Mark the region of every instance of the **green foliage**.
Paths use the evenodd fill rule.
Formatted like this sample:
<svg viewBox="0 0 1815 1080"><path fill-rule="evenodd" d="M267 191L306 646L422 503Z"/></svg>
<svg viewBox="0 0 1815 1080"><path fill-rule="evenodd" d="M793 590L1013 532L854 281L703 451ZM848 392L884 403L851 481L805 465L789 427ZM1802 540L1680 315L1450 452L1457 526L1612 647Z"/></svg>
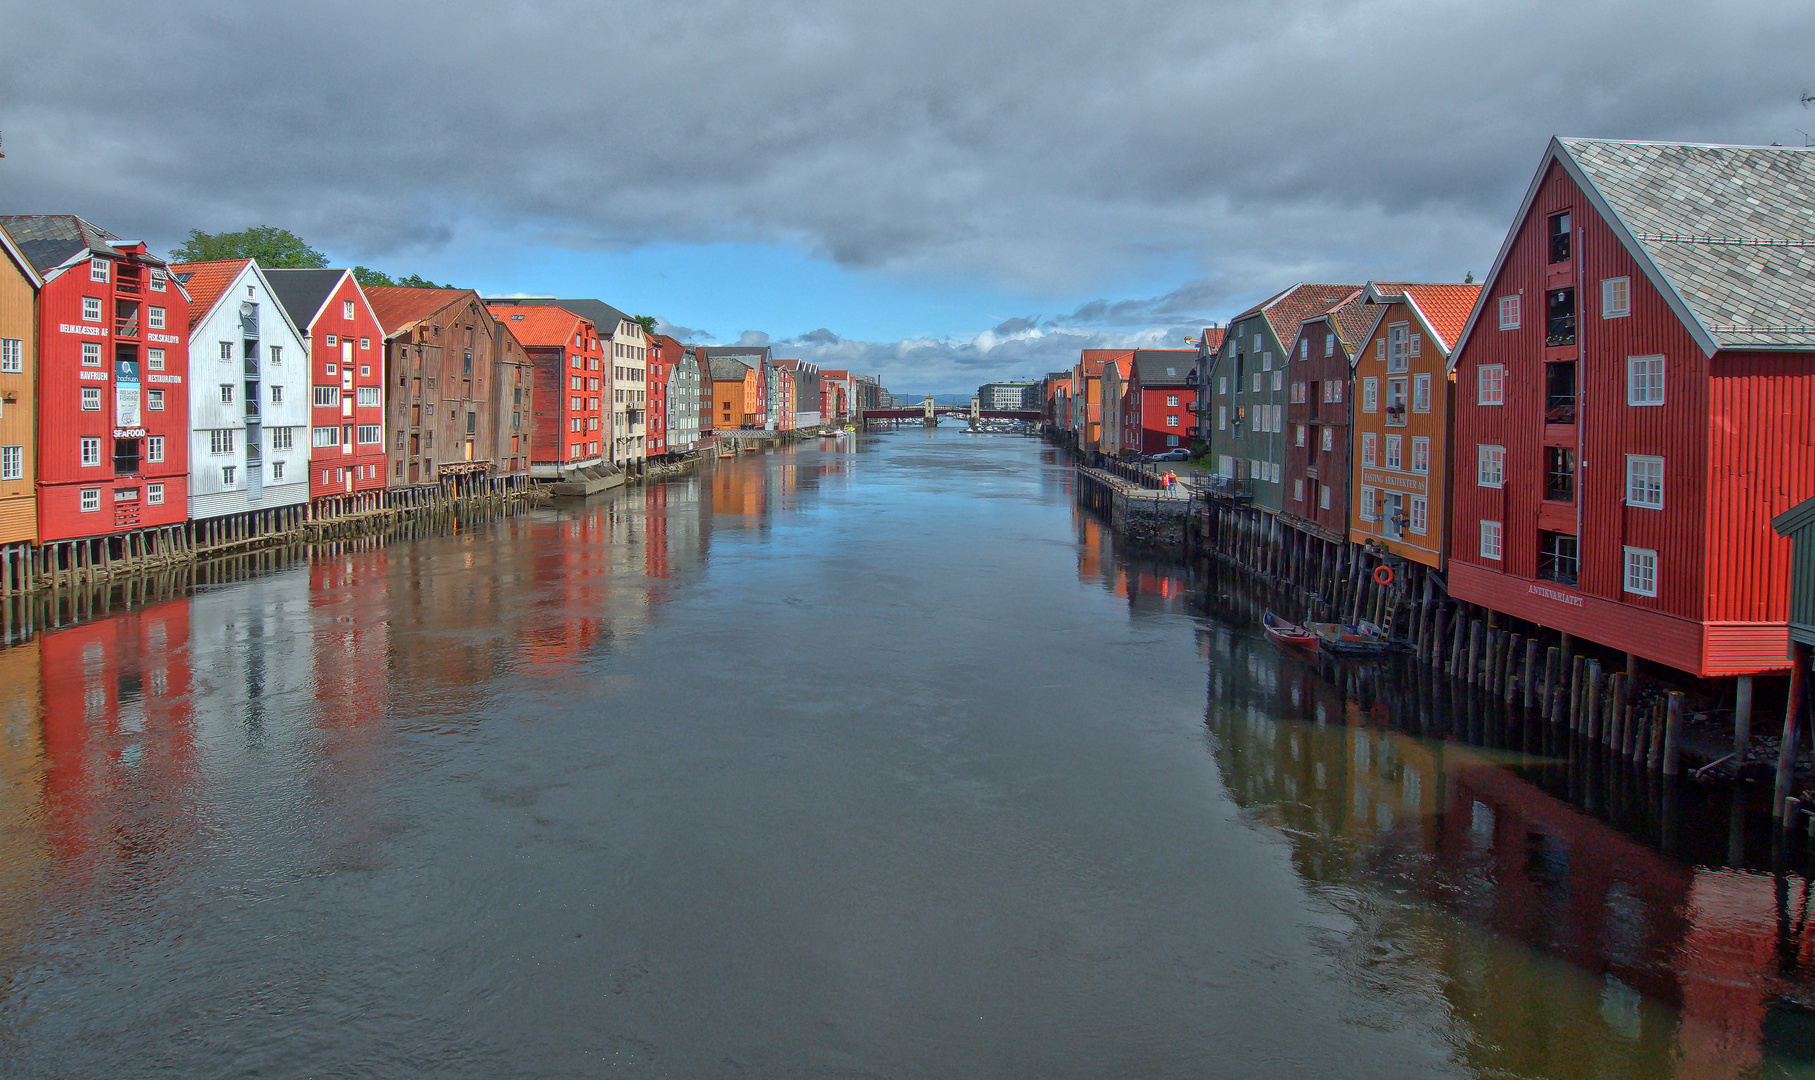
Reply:
<svg viewBox="0 0 1815 1080"><path fill-rule="evenodd" d="M1200 439L1194 439L1191 444L1190 451L1192 459L1199 459L1206 458L1210 455L1211 449L1209 444Z"/></svg>
<svg viewBox="0 0 1815 1080"><path fill-rule="evenodd" d="M629 320L642 326L645 330L647 335L652 337L656 335L656 317L644 315L638 316L631 316Z"/></svg>
<svg viewBox="0 0 1815 1080"><path fill-rule="evenodd" d="M170 253L170 261L180 263L205 262L241 258L254 258L265 268L322 268L327 266L326 256L289 231L271 226L259 226L237 232L207 233L191 229L185 243Z"/></svg>
<svg viewBox="0 0 1815 1080"><path fill-rule="evenodd" d="M355 266L352 271L356 279L363 287L384 286L396 286L418 288L454 289L458 287L451 284L442 285L414 274L395 279L381 271L362 266Z"/></svg>

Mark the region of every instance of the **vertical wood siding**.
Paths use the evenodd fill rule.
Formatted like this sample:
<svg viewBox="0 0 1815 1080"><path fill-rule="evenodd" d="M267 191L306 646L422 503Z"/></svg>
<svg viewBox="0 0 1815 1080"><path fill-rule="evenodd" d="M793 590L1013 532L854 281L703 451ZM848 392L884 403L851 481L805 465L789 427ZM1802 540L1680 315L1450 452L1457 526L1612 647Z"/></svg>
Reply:
<svg viewBox="0 0 1815 1080"><path fill-rule="evenodd" d="M8 257L0 257L0 337L20 339L23 370L16 374L0 373L0 395L11 394L15 400L0 407L0 445L22 447L22 475L18 480L0 481L0 546L32 541L37 538L36 480L37 476L36 430L38 336L34 287L21 268Z"/></svg>

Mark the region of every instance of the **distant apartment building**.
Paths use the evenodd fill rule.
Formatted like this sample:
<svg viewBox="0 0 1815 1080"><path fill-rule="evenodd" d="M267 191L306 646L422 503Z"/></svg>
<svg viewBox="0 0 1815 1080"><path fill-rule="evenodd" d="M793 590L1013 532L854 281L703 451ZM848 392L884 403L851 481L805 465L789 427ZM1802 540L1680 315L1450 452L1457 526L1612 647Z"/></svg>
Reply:
<svg viewBox="0 0 1815 1080"><path fill-rule="evenodd" d="M981 384L977 394L982 410L1037 410L1041 407L1040 383L1032 380L1013 380Z"/></svg>

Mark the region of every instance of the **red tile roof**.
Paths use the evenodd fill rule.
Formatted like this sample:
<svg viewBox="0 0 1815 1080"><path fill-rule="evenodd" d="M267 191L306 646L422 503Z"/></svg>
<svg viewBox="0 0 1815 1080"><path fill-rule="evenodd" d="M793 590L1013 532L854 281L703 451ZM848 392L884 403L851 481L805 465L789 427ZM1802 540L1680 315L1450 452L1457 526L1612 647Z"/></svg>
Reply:
<svg viewBox="0 0 1815 1080"><path fill-rule="evenodd" d="M225 290L229 287L251 260L240 258L197 263L171 265L168 270L183 286L190 298L189 328L193 329L209 312Z"/></svg>
<svg viewBox="0 0 1815 1080"><path fill-rule="evenodd" d="M1300 284L1278 295L1261 306L1282 347L1291 348L1296 341L1302 324L1307 318L1330 311L1358 293L1365 286L1341 284Z"/></svg>
<svg viewBox="0 0 1815 1080"><path fill-rule="evenodd" d="M364 290L375 317L386 336L391 337L451 305L477 295L471 290L460 290L390 286L369 287Z"/></svg>
<svg viewBox="0 0 1815 1080"><path fill-rule="evenodd" d="M1446 352L1453 348L1483 288L1482 284L1412 284L1405 286L1405 294L1411 298L1423 314L1431 329L1442 341L1442 346Z"/></svg>
<svg viewBox="0 0 1815 1080"><path fill-rule="evenodd" d="M530 347L567 347L575 337L576 327L588 320L556 306L519 306L494 306L489 309L492 315L511 329L524 345Z"/></svg>
<svg viewBox="0 0 1815 1080"><path fill-rule="evenodd" d="M1205 351L1209 353L1214 353L1219 350L1226 334L1226 327L1210 327L1203 330L1202 339Z"/></svg>

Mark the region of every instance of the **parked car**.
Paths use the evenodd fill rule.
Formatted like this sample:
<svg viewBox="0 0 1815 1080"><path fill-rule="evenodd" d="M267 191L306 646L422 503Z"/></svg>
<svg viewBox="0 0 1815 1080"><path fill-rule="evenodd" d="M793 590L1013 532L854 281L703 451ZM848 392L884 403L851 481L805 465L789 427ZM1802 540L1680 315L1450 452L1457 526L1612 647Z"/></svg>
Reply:
<svg viewBox="0 0 1815 1080"><path fill-rule="evenodd" d="M1189 450L1182 447L1147 456L1144 460L1148 462L1159 462L1184 461L1190 458Z"/></svg>

